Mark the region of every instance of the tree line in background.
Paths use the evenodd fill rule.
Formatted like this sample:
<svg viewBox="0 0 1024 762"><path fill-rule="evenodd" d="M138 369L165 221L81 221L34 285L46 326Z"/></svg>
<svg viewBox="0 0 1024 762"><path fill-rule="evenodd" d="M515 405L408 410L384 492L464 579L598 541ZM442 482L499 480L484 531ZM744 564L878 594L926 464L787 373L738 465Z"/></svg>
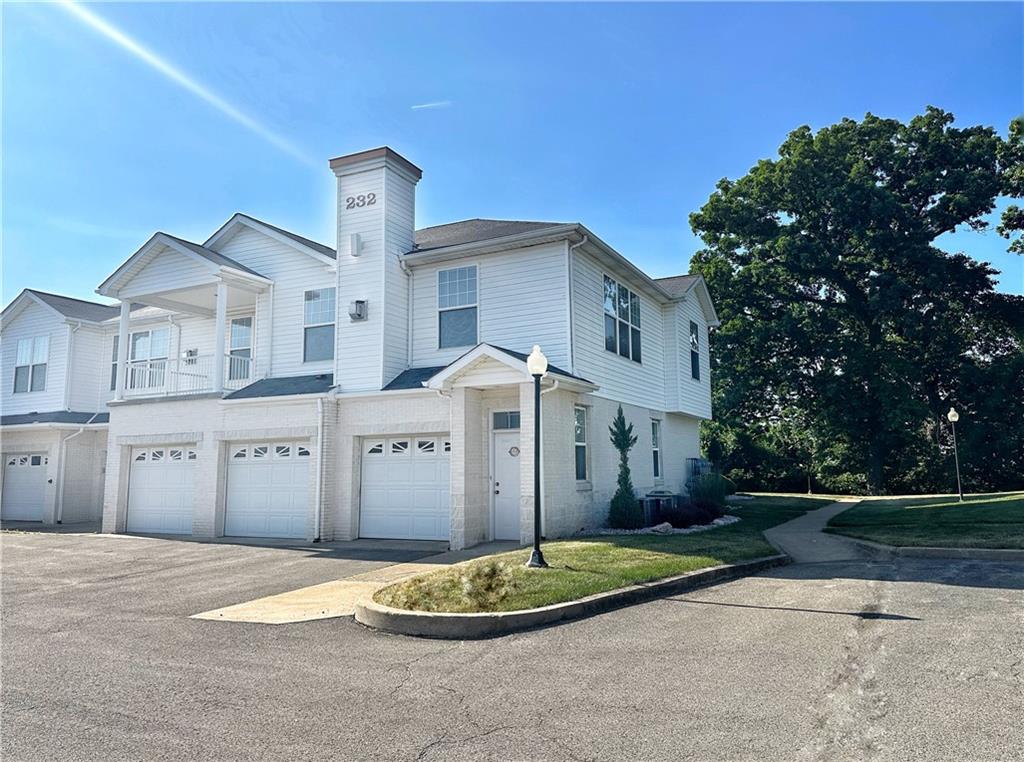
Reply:
<svg viewBox="0 0 1024 762"><path fill-rule="evenodd" d="M952 405L961 413L957 431L965 491L1024 489L1024 298L995 292L992 268L963 253L944 251L936 239L961 226L983 231L999 197L1024 197L1024 118L1012 121L1005 139L989 126L955 127L953 114L931 107L908 123L868 115L861 121L847 119L815 132L804 126L789 134L775 159L762 160L739 180L722 179L705 205L689 221L706 246L692 259L692 270L706 277L722 324L711 336L714 421L703 425L702 442L707 456L743 489L883 494L955 491L952 439L946 413ZM996 229L1016 254L1024 253L1024 211L1010 204Z"/></svg>

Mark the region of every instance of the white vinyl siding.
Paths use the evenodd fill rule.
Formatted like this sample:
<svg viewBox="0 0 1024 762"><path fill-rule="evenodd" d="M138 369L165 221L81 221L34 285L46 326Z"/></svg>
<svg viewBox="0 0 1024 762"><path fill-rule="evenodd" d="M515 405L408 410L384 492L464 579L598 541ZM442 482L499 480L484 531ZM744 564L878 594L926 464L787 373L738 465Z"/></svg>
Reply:
<svg viewBox="0 0 1024 762"><path fill-rule="evenodd" d="M567 370L569 365L566 306L567 292L567 273L565 244L555 243L482 256L465 258L441 264L416 266L413 271L414 322L413 327L413 366L440 366L450 363L466 351L465 347L440 349L438 311L438 271L475 265L477 270L478 343L486 343L529 354L534 344L540 345L551 364Z"/></svg>
<svg viewBox="0 0 1024 762"><path fill-rule="evenodd" d="M708 348L708 329L705 317L697 299L693 297L679 304L676 309L676 347L678 355L678 377L676 381L680 410L704 418L711 418L710 363ZM691 363L690 323L696 323L699 346L699 360L700 380L692 379Z"/></svg>
<svg viewBox="0 0 1024 762"><path fill-rule="evenodd" d="M605 350L604 324L604 278L607 271L591 256L578 251L574 253L572 306L574 371L576 375L593 381L601 387L595 395L657 410L665 410L664 329L662 306L642 292L640 285L619 277L618 282L637 292L643 343L642 364Z"/></svg>
<svg viewBox="0 0 1024 762"><path fill-rule="evenodd" d="M386 210L384 247L388 255L385 261L383 348L383 367L382 384L392 379L409 366L409 321L410 277L401 270L399 262L414 247L413 232L415 225L415 187L403 179L392 177L386 183L386 197L384 201Z"/></svg>
<svg viewBox="0 0 1024 762"><path fill-rule="evenodd" d="M65 388L68 334L69 328L61 316L35 302L31 302L4 324L0 352L2 375L0 380L3 415L61 410L65 408ZM48 346L46 365L46 382L44 390L14 394L15 375L19 341L47 336Z"/></svg>
<svg viewBox="0 0 1024 762"><path fill-rule="evenodd" d="M210 267L195 256L189 256L167 246L158 246L140 263L136 263L129 272L133 273L131 282L125 290L125 296L160 292L170 288L181 289L215 282L215 277Z"/></svg>
<svg viewBox="0 0 1024 762"><path fill-rule="evenodd" d="M69 407L73 410L83 412L99 412L105 410L106 403L112 396L109 387L111 363L103 361L112 358L112 335L108 335L102 328L83 325L73 332L71 355L71 366L69 390Z"/></svg>
<svg viewBox="0 0 1024 762"><path fill-rule="evenodd" d="M259 294L255 314L254 376L290 376L331 372L335 366L332 360L313 363L303 363L304 295L306 290L336 287L336 277L329 266L287 244L247 227L242 227L228 239L219 241L215 246L219 252L274 281L273 290ZM209 323L211 350L214 336L212 319Z"/></svg>

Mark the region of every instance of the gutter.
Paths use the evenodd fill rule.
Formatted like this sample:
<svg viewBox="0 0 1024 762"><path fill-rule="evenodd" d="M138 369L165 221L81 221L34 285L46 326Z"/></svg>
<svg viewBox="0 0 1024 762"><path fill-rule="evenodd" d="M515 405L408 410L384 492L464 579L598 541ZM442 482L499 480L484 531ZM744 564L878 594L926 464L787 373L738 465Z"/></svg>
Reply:
<svg viewBox="0 0 1024 762"><path fill-rule="evenodd" d="M279 395L259 397L251 397L230 399L224 398L220 399L221 404L228 404L232 405L243 404L266 404L276 402L283 402L295 401L297 402L329 398L330 390L324 392L287 395Z"/></svg>

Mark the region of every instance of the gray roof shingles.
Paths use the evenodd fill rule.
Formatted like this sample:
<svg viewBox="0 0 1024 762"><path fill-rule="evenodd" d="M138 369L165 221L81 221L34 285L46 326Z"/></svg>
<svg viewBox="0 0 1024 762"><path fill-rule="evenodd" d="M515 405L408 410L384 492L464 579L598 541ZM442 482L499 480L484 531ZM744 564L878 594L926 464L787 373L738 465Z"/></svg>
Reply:
<svg viewBox="0 0 1024 762"><path fill-rule="evenodd" d="M655 284L656 283L673 297L677 298L685 295L700 276L696 275L681 275L654 279Z"/></svg>
<svg viewBox="0 0 1024 762"><path fill-rule="evenodd" d="M39 423L90 424L109 423L109 413L99 413L68 411L62 411L38 412L8 415L0 417L0 425L18 425Z"/></svg>
<svg viewBox="0 0 1024 762"><path fill-rule="evenodd" d="M530 221L500 220L477 218L420 229L415 232L415 249L408 254L451 246L499 238L563 226L570 223Z"/></svg>
<svg viewBox="0 0 1024 762"><path fill-rule="evenodd" d="M245 399L327 393L334 385L333 373L303 376L264 378L227 395L224 399Z"/></svg>
<svg viewBox="0 0 1024 762"><path fill-rule="evenodd" d="M118 315L120 309L118 305L106 305L74 298L31 289L26 290L66 317L93 322L102 322Z"/></svg>
<svg viewBox="0 0 1024 762"><path fill-rule="evenodd" d="M383 388L383 391L392 391L399 390L418 389L422 388L424 383L447 366L433 366L427 367L410 368L404 371L397 376Z"/></svg>

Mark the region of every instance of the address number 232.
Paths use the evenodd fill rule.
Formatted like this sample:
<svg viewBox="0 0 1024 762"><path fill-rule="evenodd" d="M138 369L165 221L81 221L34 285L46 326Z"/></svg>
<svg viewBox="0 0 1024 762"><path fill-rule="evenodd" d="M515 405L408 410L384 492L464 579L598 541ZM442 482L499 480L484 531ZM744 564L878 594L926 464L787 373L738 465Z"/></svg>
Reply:
<svg viewBox="0 0 1024 762"><path fill-rule="evenodd" d="M348 210L358 208L362 208L368 206L375 205L377 199L375 193L368 193L354 196L350 196L345 199L345 209Z"/></svg>

